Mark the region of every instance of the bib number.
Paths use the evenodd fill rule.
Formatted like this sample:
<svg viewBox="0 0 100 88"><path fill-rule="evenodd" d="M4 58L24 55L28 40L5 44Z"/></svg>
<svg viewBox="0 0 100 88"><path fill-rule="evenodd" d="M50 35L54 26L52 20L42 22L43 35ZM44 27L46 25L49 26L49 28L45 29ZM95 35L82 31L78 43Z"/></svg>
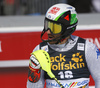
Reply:
<svg viewBox="0 0 100 88"><path fill-rule="evenodd" d="M73 76L72 71L64 71L66 72L61 71L57 74L60 75L61 80L62 79L67 78L73 78Z"/></svg>

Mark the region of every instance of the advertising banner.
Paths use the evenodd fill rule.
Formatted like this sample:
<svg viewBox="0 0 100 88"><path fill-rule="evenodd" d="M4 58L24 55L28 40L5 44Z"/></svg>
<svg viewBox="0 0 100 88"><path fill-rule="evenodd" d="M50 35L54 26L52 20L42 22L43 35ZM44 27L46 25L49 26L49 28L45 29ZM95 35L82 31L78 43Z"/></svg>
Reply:
<svg viewBox="0 0 100 88"><path fill-rule="evenodd" d="M23 30L24 28L21 30L20 29L22 28L13 28L8 30L7 28L3 28L5 29L3 30L0 29L0 84L1 88L26 88L26 85L28 73L28 66L30 54L33 50L35 46L41 42L40 35L41 35L41 31L42 27L34 27L32 28L25 28L25 30ZM86 28L83 27L77 30L72 34L75 35L76 35L86 39L95 44L96 44L99 49L100 49L100 25L98 28L94 27ZM90 86L93 86L94 84L94 82L91 76L90 79ZM45 39L48 36L44 36Z"/></svg>

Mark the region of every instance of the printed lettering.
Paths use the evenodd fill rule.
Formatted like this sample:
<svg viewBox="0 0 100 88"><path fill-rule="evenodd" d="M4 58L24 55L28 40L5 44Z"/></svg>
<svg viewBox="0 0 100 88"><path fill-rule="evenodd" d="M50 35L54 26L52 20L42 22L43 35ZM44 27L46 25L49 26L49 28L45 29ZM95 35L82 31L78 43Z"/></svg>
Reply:
<svg viewBox="0 0 100 88"><path fill-rule="evenodd" d="M56 59L59 59L59 56L56 56L55 59L56 62L58 62L60 61Z"/></svg>
<svg viewBox="0 0 100 88"><path fill-rule="evenodd" d="M86 38L87 41L88 39L88 41L93 43L93 39L91 38Z"/></svg>
<svg viewBox="0 0 100 88"><path fill-rule="evenodd" d="M65 64L65 70L68 70L69 68L69 64Z"/></svg>
<svg viewBox="0 0 100 88"><path fill-rule="evenodd" d="M66 61L65 58L65 54L63 57L62 54L60 54L60 62L65 61Z"/></svg>
<svg viewBox="0 0 100 88"><path fill-rule="evenodd" d="M60 62L64 61L65 62L66 61L65 58L66 55L62 56L62 54L58 55L60 56L50 57L52 63L53 62L55 61L56 62Z"/></svg>
<svg viewBox="0 0 100 88"><path fill-rule="evenodd" d="M1 44L1 40L0 43L0 52L2 52Z"/></svg>
<svg viewBox="0 0 100 88"><path fill-rule="evenodd" d="M76 63L72 64L70 60L69 65L70 63L70 69L74 68L75 69L76 69L75 64Z"/></svg>
<svg viewBox="0 0 100 88"><path fill-rule="evenodd" d="M89 80L82 80L84 81L76 82L63 83L63 86L66 88L75 88L73 87L78 88L80 88L78 87L83 86L89 83ZM57 83L51 82L46 81L46 85L49 86L54 87L52 86L56 87L60 87L61 86ZM64 74L62 71L58 74L61 75L59 74L63 75L61 74L65 75ZM70 72L71 72L71 71L70 70ZM84 88L85 88L85 87L84 86Z"/></svg>
<svg viewBox="0 0 100 88"><path fill-rule="evenodd" d="M72 71L67 71L63 72L65 73L65 78L73 78L73 77L72 73L73 75Z"/></svg>
<svg viewBox="0 0 100 88"><path fill-rule="evenodd" d="M85 67L85 63L72 63L70 60L68 64L65 64L65 62L61 62L60 64L60 62L56 64L51 63L51 69L54 70L66 70L73 69L77 69Z"/></svg>
<svg viewBox="0 0 100 88"><path fill-rule="evenodd" d="M64 79L64 73L61 71L57 74L61 76L59 77L62 79Z"/></svg>
<svg viewBox="0 0 100 88"><path fill-rule="evenodd" d="M52 63L53 61L54 63L55 58L54 57L50 57Z"/></svg>
<svg viewBox="0 0 100 88"><path fill-rule="evenodd" d="M73 75L72 71L65 71L63 74L63 71L61 71L57 74L60 75L61 80L62 79L67 78L73 78L73 77L72 73Z"/></svg>
<svg viewBox="0 0 100 88"><path fill-rule="evenodd" d="M100 50L100 38L98 39L99 38L95 38L94 43L94 45L95 43Z"/></svg>
<svg viewBox="0 0 100 88"><path fill-rule="evenodd" d="M85 67L85 63L78 63L80 64L76 67L79 68Z"/></svg>
<svg viewBox="0 0 100 88"><path fill-rule="evenodd" d="M51 69L55 71L58 70L70 70L75 69L84 68L85 67L85 63L83 63L82 55L79 53L81 52L74 54L73 53L71 60L72 61L66 62L66 58L65 60L66 56L66 55L59 54L59 56L51 57L50 56L51 62Z"/></svg>
<svg viewBox="0 0 100 88"><path fill-rule="evenodd" d="M48 13L52 13L52 14L56 15L56 13L61 9L57 7L53 7Z"/></svg>
<svg viewBox="0 0 100 88"><path fill-rule="evenodd" d="M99 49L100 49L100 38L94 38L96 39L90 38L86 38L87 40L95 44L95 46L96 44Z"/></svg>

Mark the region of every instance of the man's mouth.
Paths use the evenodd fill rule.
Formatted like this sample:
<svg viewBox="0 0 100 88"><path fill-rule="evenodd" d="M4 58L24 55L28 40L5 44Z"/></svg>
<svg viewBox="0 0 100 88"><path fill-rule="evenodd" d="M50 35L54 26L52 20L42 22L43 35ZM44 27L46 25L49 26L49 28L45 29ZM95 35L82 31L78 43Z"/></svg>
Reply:
<svg viewBox="0 0 100 88"><path fill-rule="evenodd" d="M54 39L54 36L49 34L48 37L49 41L50 40Z"/></svg>

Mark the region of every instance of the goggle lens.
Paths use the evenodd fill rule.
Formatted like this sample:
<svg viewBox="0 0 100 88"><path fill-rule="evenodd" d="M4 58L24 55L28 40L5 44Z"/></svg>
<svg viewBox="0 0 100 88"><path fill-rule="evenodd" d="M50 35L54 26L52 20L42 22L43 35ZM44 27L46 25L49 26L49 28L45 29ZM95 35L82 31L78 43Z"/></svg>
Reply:
<svg viewBox="0 0 100 88"><path fill-rule="evenodd" d="M46 20L45 21L45 30L46 30L50 29L53 34L57 34L61 33L62 29L62 28L61 24L56 23Z"/></svg>

